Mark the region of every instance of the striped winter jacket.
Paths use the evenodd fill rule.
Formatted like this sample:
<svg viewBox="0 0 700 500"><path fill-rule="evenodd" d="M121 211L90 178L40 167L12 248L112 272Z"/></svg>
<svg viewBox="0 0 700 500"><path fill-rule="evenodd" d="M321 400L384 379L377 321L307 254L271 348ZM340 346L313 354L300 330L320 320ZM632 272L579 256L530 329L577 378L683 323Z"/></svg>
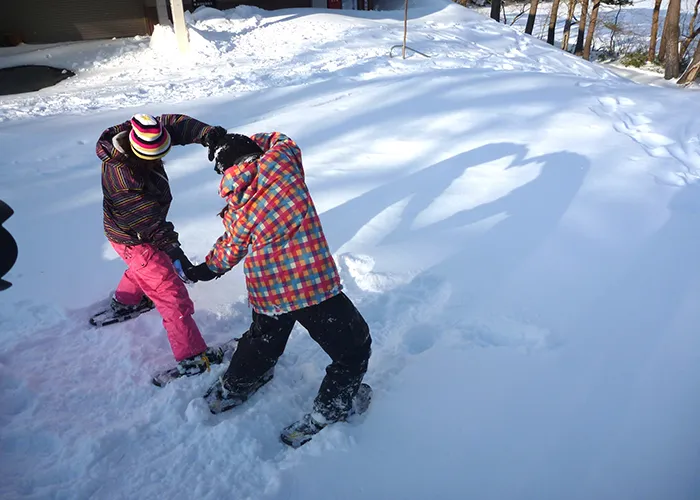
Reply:
<svg viewBox="0 0 700 500"><path fill-rule="evenodd" d="M175 231L173 224L166 220L172 198L168 179L161 160L153 160L153 167L146 168L128 166L129 159L114 138L119 134L130 130L130 122L128 121L104 131L97 142L96 153L102 161L103 218L105 234L110 241L130 246L147 243L166 251L178 245L178 235ZM200 143L211 127L185 115L165 114L157 118L170 134L173 145Z"/></svg>
<svg viewBox="0 0 700 500"><path fill-rule="evenodd" d="M206 258L207 266L215 272L222 273L229 270L249 254L245 261L244 269L250 304L257 313L275 315L314 305L338 294L342 289L337 269L323 233L322 227L305 182L300 149L292 139L280 133L258 134L251 137L265 152L259 159L232 166L224 174L218 191L228 202L222 214L225 231Z"/></svg>

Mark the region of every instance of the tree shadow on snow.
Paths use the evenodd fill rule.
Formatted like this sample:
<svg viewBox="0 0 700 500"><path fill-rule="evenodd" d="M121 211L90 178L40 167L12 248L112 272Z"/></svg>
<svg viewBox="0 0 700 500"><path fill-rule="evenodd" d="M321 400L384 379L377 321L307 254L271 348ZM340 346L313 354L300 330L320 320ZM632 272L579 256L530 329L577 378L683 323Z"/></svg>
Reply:
<svg viewBox="0 0 700 500"><path fill-rule="evenodd" d="M399 179L391 181L342 205L322 214L324 229L335 250L347 242L374 217L395 203L410 198L403 210L400 222L381 239L378 247L401 244L401 248L410 248L427 241L448 241L454 250L451 255L425 271L451 277L457 273L465 278L456 289L457 301L461 292L483 293L487 291L496 291L529 256L557 229L559 221L576 195L590 167L589 160L578 154L565 151L528 158L528 148L524 145L512 143L495 143L473 149ZM413 228L416 220L449 186L469 168L508 158L511 160L506 170L539 165L540 171L536 178L517 187L502 197L466 210L458 211L441 220L420 228ZM465 227L495 216L499 216L503 219L481 234L461 231Z"/></svg>

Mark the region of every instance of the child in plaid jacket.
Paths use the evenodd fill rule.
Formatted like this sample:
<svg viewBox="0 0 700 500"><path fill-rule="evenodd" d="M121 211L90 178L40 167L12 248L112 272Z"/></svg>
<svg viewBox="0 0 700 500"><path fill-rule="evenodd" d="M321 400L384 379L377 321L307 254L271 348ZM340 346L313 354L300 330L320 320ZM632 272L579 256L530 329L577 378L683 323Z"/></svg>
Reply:
<svg viewBox="0 0 700 500"><path fill-rule="evenodd" d="M227 207L221 212L226 231L218 240L206 259L207 267L218 275L224 273L236 265L248 254L244 265L250 304L256 312L269 315L277 315L321 303L341 291L340 279L322 230L321 224L305 183L300 150L292 140L280 133L253 135L251 147L256 146L266 154L231 166L224 171L220 187L220 196L227 200Z"/></svg>
<svg viewBox="0 0 700 500"><path fill-rule="evenodd" d="M247 136L230 134L220 141L215 156L215 170L223 176L218 193L228 202L222 214L225 231L208 254L204 263L192 268L188 277L194 281L207 281L225 273L246 257L244 267L253 320L250 329L241 339L219 389L225 395L243 400L271 378L274 367L283 352L292 329L298 320L332 359L314 403L313 417L320 426L344 418L348 412L366 371L370 354L371 339L368 326L359 311L343 292L338 272L324 235L319 218L305 182L300 147L291 139L278 131Z"/></svg>

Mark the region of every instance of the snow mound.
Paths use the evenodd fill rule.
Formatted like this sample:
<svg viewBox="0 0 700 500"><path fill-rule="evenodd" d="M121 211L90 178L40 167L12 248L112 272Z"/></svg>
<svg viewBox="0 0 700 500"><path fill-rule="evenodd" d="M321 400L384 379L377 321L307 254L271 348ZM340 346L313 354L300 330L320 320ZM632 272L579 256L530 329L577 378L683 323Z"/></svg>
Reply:
<svg viewBox="0 0 700 500"><path fill-rule="evenodd" d="M156 25L150 41L150 48L154 50L157 54L170 58L174 63L183 63L185 62L195 64L203 58L216 58L221 57L221 52L213 41L206 38L197 31L192 29L188 30L189 36L189 52L184 55L180 53L174 31L172 27Z"/></svg>

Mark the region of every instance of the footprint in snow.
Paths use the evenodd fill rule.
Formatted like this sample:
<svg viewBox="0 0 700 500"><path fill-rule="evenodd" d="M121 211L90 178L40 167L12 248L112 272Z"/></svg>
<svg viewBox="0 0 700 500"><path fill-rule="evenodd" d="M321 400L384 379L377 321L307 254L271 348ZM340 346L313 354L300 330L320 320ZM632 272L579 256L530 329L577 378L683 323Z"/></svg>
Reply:
<svg viewBox="0 0 700 500"><path fill-rule="evenodd" d="M401 273L386 273L374 271L375 261L371 256L346 252L339 257L338 264L343 283L370 325L373 337L379 344L389 344L400 350L413 354L422 352L431 347L439 336L440 329L435 327L435 321L451 295L451 288L446 280L429 274Z"/></svg>
<svg viewBox="0 0 700 500"><path fill-rule="evenodd" d="M605 96L598 99L599 107L590 108L601 117L609 117L613 119L613 128L618 132L628 136L643 147L650 156L657 158L663 158L672 156L668 150L676 141L652 129L653 120L643 114L627 112L622 108L635 106L635 102L631 99L624 97Z"/></svg>
<svg viewBox="0 0 700 500"><path fill-rule="evenodd" d="M531 351L547 350L554 349L562 345L562 338L548 329L528 322L506 316L494 314L489 316L467 318L463 320L452 323L449 330L445 336L445 341L454 348L490 347L509 347Z"/></svg>
<svg viewBox="0 0 700 500"><path fill-rule="evenodd" d="M32 392L21 378L17 377L10 369L0 362L0 400L4 401L0 409L0 423L3 427L7 425L17 416L29 409L34 399Z"/></svg>

